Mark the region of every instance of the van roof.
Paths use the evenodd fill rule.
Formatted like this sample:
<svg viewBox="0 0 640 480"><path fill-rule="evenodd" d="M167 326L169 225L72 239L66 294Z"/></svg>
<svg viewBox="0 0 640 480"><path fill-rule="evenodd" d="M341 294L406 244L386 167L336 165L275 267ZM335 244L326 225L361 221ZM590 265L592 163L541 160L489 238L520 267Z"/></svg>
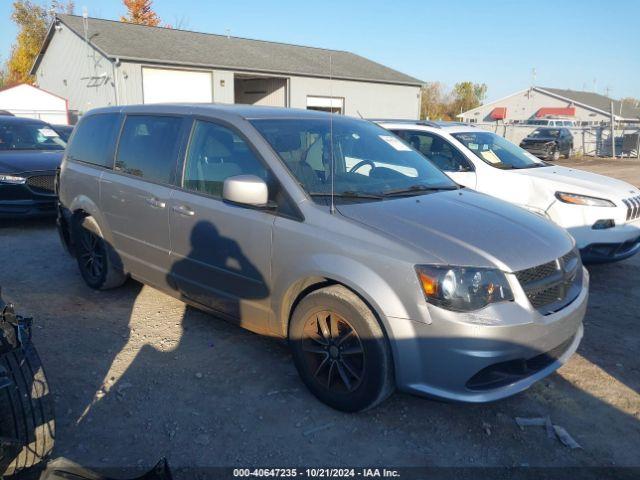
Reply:
<svg viewBox="0 0 640 480"><path fill-rule="evenodd" d="M91 110L86 115L101 113L111 113L115 112L133 114L192 114L234 116L246 119L288 118L323 119L328 119L331 114L327 112L301 109L248 105L230 105L207 103L167 103L165 104L150 104L104 107ZM338 118L344 118L343 115L333 115Z"/></svg>

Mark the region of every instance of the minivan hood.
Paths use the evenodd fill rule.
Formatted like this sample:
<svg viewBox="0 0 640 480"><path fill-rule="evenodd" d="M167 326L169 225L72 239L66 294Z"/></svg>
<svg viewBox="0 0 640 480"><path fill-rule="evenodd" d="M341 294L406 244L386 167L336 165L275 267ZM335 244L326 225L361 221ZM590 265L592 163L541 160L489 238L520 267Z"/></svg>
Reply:
<svg viewBox="0 0 640 480"><path fill-rule="evenodd" d="M337 207L341 214L424 252L430 261L435 258L439 264L484 267L496 267L506 271L516 271L546 263L567 253L573 247L573 240L565 231L546 219L503 201L474 191L456 190L390 200L343 205Z"/></svg>
<svg viewBox="0 0 640 480"><path fill-rule="evenodd" d="M56 170L60 165L64 151L49 151L25 150L23 151L0 151L0 174L15 174L28 172Z"/></svg>
<svg viewBox="0 0 640 480"><path fill-rule="evenodd" d="M557 191L561 191L569 193L574 193L610 199L620 199L630 197L638 194L639 189L628 183L623 181L585 171L559 166L551 166L537 168L513 170L519 174L525 175L533 179L538 179L542 180Z"/></svg>

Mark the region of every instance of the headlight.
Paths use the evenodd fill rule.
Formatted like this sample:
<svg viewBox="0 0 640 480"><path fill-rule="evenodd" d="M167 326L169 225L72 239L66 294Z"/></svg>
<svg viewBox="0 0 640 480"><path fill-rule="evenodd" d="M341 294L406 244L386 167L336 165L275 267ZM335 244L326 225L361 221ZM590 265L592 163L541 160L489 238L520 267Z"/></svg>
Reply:
<svg viewBox="0 0 640 480"><path fill-rule="evenodd" d="M514 300L513 295L505 276L501 271L493 269L466 267L434 266L416 266L418 277L427 302L449 310L463 312L478 310L492 303Z"/></svg>
<svg viewBox="0 0 640 480"><path fill-rule="evenodd" d="M587 206L608 207L614 207L616 206L612 201L605 199L576 194L561 192L556 192L555 196L559 200L565 203Z"/></svg>
<svg viewBox="0 0 640 480"><path fill-rule="evenodd" d="M22 184L26 183L26 178L17 176L5 175L1 175L0 173L0 183L11 184Z"/></svg>

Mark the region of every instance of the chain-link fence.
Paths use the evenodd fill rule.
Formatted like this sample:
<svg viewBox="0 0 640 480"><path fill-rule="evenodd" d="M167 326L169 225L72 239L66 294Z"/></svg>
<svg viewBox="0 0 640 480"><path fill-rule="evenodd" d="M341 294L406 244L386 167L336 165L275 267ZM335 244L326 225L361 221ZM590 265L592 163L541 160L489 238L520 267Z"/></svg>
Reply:
<svg viewBox="0 0 640 480"><path fill-rule="evenodd" d="M612 157L611 129L606 126L591 126L589 127L566 127L573 135L574 155L581 156ZM640 129L636 127L615 129L615 157L640 158ZM473 125L493 132L504 137L513 143L518 144L539 126L521 124L475 123Z"/></svg>

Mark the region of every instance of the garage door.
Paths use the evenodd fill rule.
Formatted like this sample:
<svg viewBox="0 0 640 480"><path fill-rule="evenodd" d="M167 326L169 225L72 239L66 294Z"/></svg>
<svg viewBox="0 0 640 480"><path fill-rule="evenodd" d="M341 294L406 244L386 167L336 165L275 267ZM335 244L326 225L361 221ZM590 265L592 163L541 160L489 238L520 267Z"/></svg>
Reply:
<svg viewBox="0 0 640 480"><path fill-rule="evenodd" d="M149 68L146 67L142 69L143 82L143 103L182 102L212 102L212 76L211 72Z"/></svg>

